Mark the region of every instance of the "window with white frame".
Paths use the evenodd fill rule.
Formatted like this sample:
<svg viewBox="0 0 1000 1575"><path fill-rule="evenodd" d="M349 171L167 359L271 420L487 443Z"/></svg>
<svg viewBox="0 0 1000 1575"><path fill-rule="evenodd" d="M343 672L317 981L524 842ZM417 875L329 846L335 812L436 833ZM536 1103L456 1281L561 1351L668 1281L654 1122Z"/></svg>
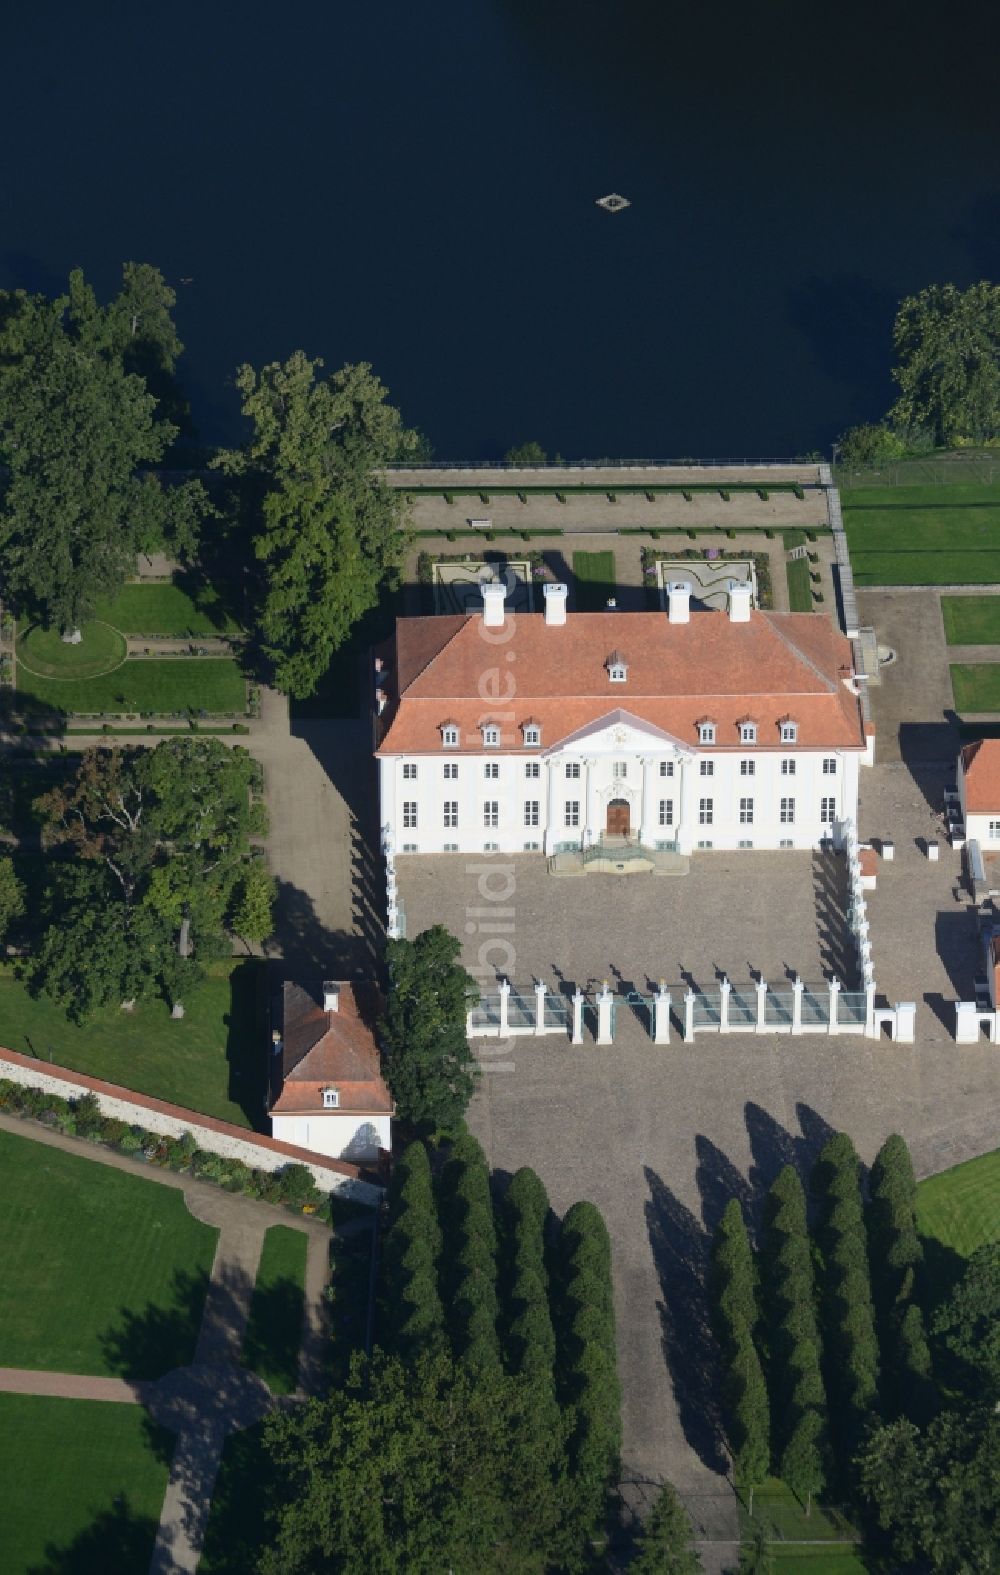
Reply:
<svg viewBox="0 0 1000 1575"><path fill-rule="evenodd" d="M488 841L483 844L483 852L491 853L499 851L499 843L492 841Z"/></svg>
<svg viewBox="0 0 1000 1575"><path fill-rule="evenodd" d="M794 797L781 797L780 802L780 823L785 824L793 824L795 821L795 801Z"/></svg>
<svg viewBox="0 0 1000 1575"><path fill-rule="evenodd" d="M746 839L740 839L737 844L739 849L752 849L753 845L752 840Z"/></svg>
<svg viewBox="0 0 1000 1575"><path fill-rule="evenodd" d="M497 828L499 823L499 805L498 801L486 801L483 806L484 810L484 826L493 829Z"/></svg>
<svg viewBox="0 0 1000 1575"><path fill-rule="evenodd" d="M779 839L779 848L784 849L789 849L793 847L793 843L791 839Z"/></svg>
<svg viewBox="0 0 1000 1575"><path fill-rule="evenodd" d="M797 742L797 736L798 728L796 723L787 719L780 722L780 741L786 744Z"/></svg>
<svg viewBox="0 0 1000 1575"><path fill-rule="evenodd" d="M837 770L837 761L836 757L824 757L822 765L822 774L830 776L836 774Z"/></svg>
<svg viewBox="0 0 1000 1575"><path fill-rule="evenodd" d="M495 724L484 724L482 728L482 734L484 747L499 747L500 743L500 728Z"/></svg>
<svg viewBox="0 0 1000 1575"><path fill-rule="evenodd" d="M459 843L447 842L443 844L443 851L448 852L455 852L459 851Z"/></svg>
<svg viewBox="0 0 1000 1575"><path fill-rule="evenodd" d="M621 761L614 761L612 764L612 775L614 779L623 779L627 777L628 773L628 766L627 762Z"/></svg>
<svg viewBox="0 0 1000 1575"><path fill-rule="evenodd" d="M755 775L755 761L750 759L742 759L740 762L740 775L744 777L751 777Z"/></svg>
<svg viewBox="0 0 1000 1575"><path fill-rule="evenodd" d="M674 803L672 799L661 799L659 802L659 825L662 827L672 827L673 823Z"/></svg>
<svg viewBox="0 0 1000 1575"><path fill-rule="evenodd" d="M831 825L835 822L836 799L832 796L825 796L821 798L820 820L821 824Z"/></svg>
<svg viewBox="0 0 1000 1575"><path fill-rule="evenodd" d="M445 801L443 804L443 823L445 829L458 827L458 801Z"/></svg>
<svg viewBox="0 0 1000 1575"><path fill-rule="evenodd" d="M623 661L609 661L608 667L609 677L612 682L624 683L627 678L627 666Z"/></svg>
<svg viewBox="0 0 1000 1575"><path fill-rule="evenodd" d="M417 777L417 764L414 762L403 762L403 780L415 780Z"/></svg>
<svg viewBox="0 0 1000 1575"><path fill-rule="evenodd" d="M445 762L443 768L443 775L446 780L457 780L458 776L458 765L454 762Z"/></svg>
<svg viewBox="0 0 1000 1575"><path fill-rule="evenodd" d="M456 724L447 724L442 729L442 742L444 747L458 747L459 743L459 730Z"/></svg>
<svg viewBox="0 0 1000 1575"><path fill-rule="evenodd" d="M564 812L564 825L568 828L575 828L579 826L580 818L580 802L574 801L565 801Z"/></svg>
<svg viewBox="0 0 1000 1575"><path fill-rule="evenodd" d="M525 801L524 806L524 825L527 827L537 827L539 824L539 801Z"/></svg>
<svg viewBox="0 0 1000 1575"><path fill-rule="evenodd" d="M575 761L566 762L565 769L565 775L567 779L578 779L580 776L580 763Z"/></svg>
<svg viewBox="0 0 1000 1575"><path fill-rule="evenodd" d="M540 727L536 724L525 724L523 731L523 740L525 746L539 746L541 738L541 732Z"/></svg>
<svg viewBox="0 0 1000 1575"><path fill-rule="evenodd" d="M536 851L540 851L540 844L536 841L527 841L523 843L523 851L533 852Z"/></svg>
<svg viewBox="0 0 1000 1575"><path fill-rule="evenodd" d="M326 1109L335 1109L339 1108L340 1098L339 1089L335 1088L325 1088L323 1091L323 1107Z"/></svg>
<svg viewBox="0 0 1000 1575"><path fill-rule="evenodd" d="M484 777L489 780L494 780L499 778L499 766L498 762L484 762Z"/></svg>
<svg viewBox="0 0 1000 1575"><path fill-rule="evenodd" d="M712 722L705 721L698 724L698 732L699 742L703 744L714 744L716 740L716 725Z"/></svg>
<svg viewBox="0 0 1000 1575"><path fill-rule="evenodd" d="M529 761L525 763L524 773L526 778L533 779L539 778L540 774L540 765L538 761Z"/></svg>
<svg viewBox="0 0 1000 1575"><path fill-rule="evenodd" d="M757 727L755 723L751 722L742 722L739 724L740 732L740 742L744 744L755 744L757 741Z"/></svg>
<svg viewBox="0 0 1000 1575"><path fill-rule="evenodd" d="M739 814L740 824L745 825L753 824L754 818L754 801L752 797L740 797L740 803Z"/></svg>
<svg viewBox="0 0 1000 1575"><path fill-rule="evenodd" d="M411 842L404 842L401 848L401 852L406 853L414 853L418 852L418 844Z"/></svg>
<svg viewBox="0 0 1000 1575"><path fill-rule="evenodd" d="M702 760L699 766L701 777L710 777L714 776L714 761L706 761Z"/></svg>
<svg viewBox="0 0 1000 1575"><path fill-rule="evenodd" d="M404 829L417 829L417 818L418 810L417 801L403 801L403 825Z"/></svg>
<svg viewBox="0 0 1000 1575"><path fill-rule="evenodd" d="M784 776L794 776L796 773L796 761L793 759L783 758L781 761L781 774Z"/></svg>
<svg viewBox="0 0 1000 1575"><path fill-rule="evenodd" d="M702 797L699 801L699 823L705 825L713 824L714 802L712 798Z"/></svg>
<svg viewBox="0 0 1000 1575"><path fill-rule="evenodd" d="M989 823L989 836L991 840L1000 837L1000 820L991 820Z"/></svg>
<svg viewBox="0 0 1000 1575"><path fill-rule="evenodd" d="M661 778L672 777L674 774L674 762L664 760L659 763L659 774Z"/></svg>
<svg viewBox="0 0 1000 1575"><path fill-rule="evenodd" d="M710 850L715 846L711 840L699 840L696 847L700 850Z"/></svg>

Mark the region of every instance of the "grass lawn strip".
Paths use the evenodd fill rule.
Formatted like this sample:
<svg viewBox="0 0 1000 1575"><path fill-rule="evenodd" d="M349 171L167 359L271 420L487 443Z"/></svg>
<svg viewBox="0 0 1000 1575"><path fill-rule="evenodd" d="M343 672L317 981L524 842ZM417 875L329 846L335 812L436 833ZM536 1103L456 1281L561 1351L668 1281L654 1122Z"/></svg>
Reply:
<svg viewBox="0 0 1000 1575"><path fill-rule="evenodd" d="M952 664L950 669L955 705L959 713L1000 711L1000 664Z"/></svg>
<svg viewBox="0 0 1000 1575"><path fill-rule="evenodd" d="M0 1230L4 1244L4 1271L0 1279L0 1365L151 1380L193 1358L218 1231L192 1218L181 1192L36 1143L27 1138L0 1131Z"/></svg>
<svg viewBox="0 0 1000 1575"><path fill-rule="evenodd" d="M306 1232L278 1224L269 1228L265 1236L243 1348L243 1364L262 1378L275 1394L288 1394L296 1388L303 1323L305 1277L308 1240Z"/></svg>
<svg viewBox="0 0 1000 1575"><path fill-rule="evenodd" d="M591 612L604 610L608 600L615 595L616 583L614 552L610 551L592 552L573 552L572 565L575 582L577 610Z"/></svg>
<svg viewBox="0 0 1000 1575"><path fill-rule="evenodd" d="M185 1018L175 1022L162 1000L143 1001L131 1015L116 1009L97 1012L81 1026L71 1023L60 1007L43 996L34 999L8 971L0 970L0 1041L11 1049L43 1057L66 1067L241 1126L262 1125L265 1069L263 1064L264 1006L258 987L260 963L250 960L233 964L212 964L208 977L185 995Z"/></svg>
<svg viewBox="0 0 1000 1575"><path fill-rule="evenodd" d="M284 1477L263 1445L263 1423L227 1437L213 1494L198 1575L245 1575L256 1567L262 1547L268 1539L267 1509L285 1484Z"/></svg>
<svg viewBox="0 0 1000 1575"><path fill-rule="evenodd" d="M965 1163L922 1181L917 1188L917 1222L920 1235L967 1258L980 1246L1000 1239L1000 1149Z"/></svg>
<svg viewBox="0 0 1000 1575"><path fill-rule="evenodd" d="M26 1575L43 1570L59 1570L84 1575L115 1571L125 1575L148 1569L168 1476L174 1436L155 1426L140 1406L0 1394L0 1565L5 1575Z"/></svg>
<svg viewBox="0 0 1000 1575"><path fill-rule="evenodd" d="M195 598L176 583L148 583L126 584L114 599L100 604L95 614L132 637L151 636L176 637L220 635L241 633L240 626L226 611L216 593L206 588Z"/></svg>
<svg viewBox="0 0 1000 1575"><path fill-rule="evenodd" d="M845 514L864 509L939 509L991 506L1000 508L1000 485L996 484L949 484L850 488L841 492L842 508Z"/></svg>
<svg viewBox="0 0 1000 1575"><path fill-rule="evenodd" d="M947 643L951 645L975 645L1000 644L1000 595L941 597L941 607Z"/></svg>
<svg viewBox="0 0 1000 1575"><path fill-rule="evenodd" d="M230 658L129 658L121 667L102 676L72 681L47 679L30 672L18 660L17 689L67 714L141 712L160 714L178 714L192 711L215 715L242 715L246 709L246 684L237 663Z"/></svg>
<svg viewBox="0 0 1000 1575"><path fill-rule="evenodd" d="M85 679L111 673L124 664L127 657L127 643L123 634L109 622L94 620L84 626L82 640L77 644L65 642L57 629L43 629L39 624L32 627L18 640L17 653L19 666L34 677L66 682Z"/></svg>

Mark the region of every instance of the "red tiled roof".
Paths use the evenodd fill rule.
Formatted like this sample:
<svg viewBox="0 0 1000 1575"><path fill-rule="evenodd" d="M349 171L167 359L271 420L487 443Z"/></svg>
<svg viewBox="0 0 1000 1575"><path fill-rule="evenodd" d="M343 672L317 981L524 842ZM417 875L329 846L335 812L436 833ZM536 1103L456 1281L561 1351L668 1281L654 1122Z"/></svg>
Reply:
<svg viewBox="0 0 1000 1575"><path fill-rule="evenodd" d="M965 800L967 813L988 813L1000 811L1000 739L982 739L963 746L961 753L961 759L965 783Z"/></svg>
<svg viewBox="0 0 1000 1575"><path fill-rule="evenodd" d="M282 998L282 1049L280 1063L274 1070L271 1114L323 1113L323 1089L336 1086L340 1102L329 1114L390 1114L393 1108L391 1096L381 1075L379 1052L372 1028L378 1014L378 994L375 988L340 982L338 1011L324 1011L321 986L309 986L285 981Z"/></svg>
<svg viewBox="0 0 1000 1575"><path fill-rule="evenodd" d="M849 643L823 615L754 612L748 623L733 623L724 611L695 613L688 625L672 624L662 613L571 613L565 625L547 625L541 614L513 615L501 629L485 630L481 615L399 619L396 626L393 697L384 715L379 754L432 752L440 748L440 725L448 718L460 725L460 751L481 752L480 728L486 715L502 711L501 747L521 749L520 725L529 717L543 726L548 749L618 707L689 745L697 744L697 721L708 714L717 722L716 748L740 748L738 725L752 703L760 747L780 748L779 721L787 717L798 723L798 748L864 748L865 735L859 700L842 680L853 672ZM618 645L631 651L627 684L612 684L606 667L607 651Z"/></svg>

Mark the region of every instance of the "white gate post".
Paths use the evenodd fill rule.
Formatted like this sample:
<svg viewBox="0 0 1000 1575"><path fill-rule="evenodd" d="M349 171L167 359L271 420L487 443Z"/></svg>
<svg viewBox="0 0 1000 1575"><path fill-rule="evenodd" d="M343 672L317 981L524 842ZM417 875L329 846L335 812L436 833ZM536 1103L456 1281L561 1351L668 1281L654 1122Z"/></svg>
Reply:
<svg viewBox="0 0 1000 1575"><path fill-rule="evenodd" d="M766 1032L766 1002L768 987L767 982L761 977L755 983L757 998L757 1009L756 1032L761 1035Z"/></svg>
<svg viewBox="0 0 1000 1575"><path fill-rule="evenodd" d="M584 996L578 987L572 998L572 1044L578 1045L583 1043L583 1035L582 1031Z"/></svg>
<svg viewBox="0 0 1000 1575"><path fill-rule="evenodd" d="M729 1005L732 986L727 976L724 975L720 982L720 1014L719 1033L723 1034L729 1032Z"/></svg>
<svg viewBox="0 0 1000 1575"><path fill-rule="evenodd" d="M665 982L661 980L653 1003L654 1019L654 1042L658 1044L669 1044L669 1018L671 999L669 992L665 989Z"/></svg>
<svg viewBox="0 0 1000 1575"><path fill-rule="evenodd" d="M606 980L604 981L601 992L597 998L598 1023L597 1044L601 1046L611 1045L613 1041L612 1030L612 1011L613 999Z"/></svg>
<svg viewBox="0 0 1000 1575"><path fill-rule="evenodd" d="M504 978L499 981L499 1037L503 1038L508 1036L509 1032L508 1013L508 1006L511 987L509 981Z"/></svg>
<svg viewBox="0 0 1000 1575"><path fill-rule="evenodd" d="M793 1011L791 1031L793 1035L802 1035L802 998L804 990L804 984L796 974L793 984Z"/></svg>
<svg viewBox="0 0 1000 1575"><path fill-rule="evenodd" d="M866 1015L865 1036L869 1038L876 1038L874 1018L875 987L874 982L866 977L865 985L866 1003Z"/></svg>
<svg viewBox="0 0 1000 1575"><path fill-rule="evenodd" d="M839 1034L838 1010L839 995L842 985L838 978L831 978L829 982L829 1034L834 1035Z"/></svg>
<svg viewBox="0 0 1000 1575"><path fill-rule="evenodd" d="M690 988L686 993L684 999L685 1010L684 1033L684 1043L692 1043L694 1039L694 1026L693 1021L695 994Z"/></svg>
<svg viewBox="0 0 1000 1575"><path fill-rule="evenodd" d="M544 1035L544 1004L547 987L543 982L536 982L534 987L535 995L535 1036Z"/></svg>

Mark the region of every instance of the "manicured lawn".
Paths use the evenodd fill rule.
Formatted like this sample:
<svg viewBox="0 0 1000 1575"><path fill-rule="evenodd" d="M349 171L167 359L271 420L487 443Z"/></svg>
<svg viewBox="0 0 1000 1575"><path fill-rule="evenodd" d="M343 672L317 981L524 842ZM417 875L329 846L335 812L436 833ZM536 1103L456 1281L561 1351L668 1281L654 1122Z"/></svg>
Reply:
<svg viewBox="0 0 1000 1575"><path fill-rule="evenodd" d="M919 1182L917 1190L917 1222L921 1236L935 1242L967 1259L978 1246L1000 1239L1000 1149Z"/></svg>
<svg viewBox="0 0 1000 1575"><path fill-rule="evenodd" d="M1000 596L970 596L941 597L941 606L947 644L1000 644Z"/></svg>
<svg viewBox="0 0 1000 1575"><path fill-rule="evenodd" d="M304 1231L281 1225L269 1227L265 1235L243 1350L243 1364L264 1379L274 1394L288 1394L296 1388L303 1321L305 1276L308 1239Z"/></svg>
<svg viewBox="0 0 1000 1575"><path fill-rule="evenodd" d="M1000 664L953 664L950 668L955 705L958 712L1000 711Z"/></svg>
<svg viewBox="0 0 1000 1575"><path fill-rule="evenodd" d="M282 1475L263 1444L264 1423L230 1435L225 1442L220 1470L215 1486L198 1575L244 1575L255 1569L267 1537L267 1511L283 1484Z"/></svg>
<svg viewBox="0 0 1000 1575"><path fill-rule="evenodd" d="M860 1556L848 1549L831 1550L808 1546L774 1543L770 1549L775 1566L792 1572L804 1567L813 1575L864 1575L869 1567Z"/></svg>
<svg viewBox="0 0 1000 1575"><path fill-rule="evenodd" d="M245 680L236 662L229 658L129 658L121 667L102 676L76 681L36 677L18 661L17 678L18 690L63 713L138 712L174 714L190 710L212 714L244 714L246 707Z"/></svg>
<svg viewBox="0 0 1000 1575"><path fill-rule="evenodd" d="M179 1190L111 1169L86 1156L62 1152L3 1130L0 1134L0 1238L3 1242L3 1272L0 1276L0 1366L152 1378L192 1361L218 1232L190 1215Z"/></svg>
<svg viewBox="0 0 1000 1575"><path fill-rule="evenodd" d="M1000 486L930 486L920 487L868 489L846 492L842 498L844 520L856 583L862 586L872 584L954 584L1000 582Z"/></svg>
<svg viewBox="0 0 1000 1575"><path fill-rule="evenodd" d="M615 595L616 581L614 553L610 551L598 552L581 552L573 552L572 564L576 585L576 602L578 611L604 611L608 599Z"/></svg>
<svg viewBox="0 0 1000 1575"><path fill-rule="evenodd" d="M810 566L807 557L786 562L786 572L790 611L795 612L811 612L813 607L810 576Z"/></svg>
<svg viewBox="0 0 1000 1575"><path fill-rule="evenodd" d="M811 1543L830 1541L840 1542L855 1535L857 1531L838 1510L827 1508L814 1502L809 1516L791 1491L780 1479L768 1478L754 1493L754 1521L790 1541L800 1540ZM747 1540L751 1537L753 1529L748 1517L741 1509L742 1534Z"/></svg>
<svg viewBox="0 0 1000 1575"><path fill-rule="evenodd" d="M173 1436L154 1426L141 1406L0 1394L0 1567L6 1575L40 1575L43 1570L72 1575L143 1575L149 1564L167 1481Z"/></svg>
<svg viewBox="0 0 1000 1575"><path fill-rule="evenodd" d="M176 583L146 583L125 585L114 600L99 605L95 616L105 620L127 635L173 636L178 637L240 633L240 626L228 612L216 592L207 587L201 588L195 597Z"/></svg>
<svg viewBox="0 0 1000 1575"><path fill-rule="evenodd" d="M248 961L213 965L210 975L186 995L184 1020L173 1021L165 1004L155 1000L140 1004L131 1015L116 1009L98 1012L80 1027L68 1020L60 1007L43 997L34 999L8 971L0 971L0 1042L11 1049L32 1054L132 1089L243 1126L262 1125L265 1067L264 1003L257 984L262 962Z"/></svg>
<svg viewBox="0 0 1000 1575"><path fill-rule="evenodd" d="M64 642L58 629L44 629L38 625L31 627L18 639L17 652L20 667L38 676L64 680L81 680L108 673L126 661L127 647L124 635L109 623L95 620L83 625L81 642L75 644Z"/></svg>

